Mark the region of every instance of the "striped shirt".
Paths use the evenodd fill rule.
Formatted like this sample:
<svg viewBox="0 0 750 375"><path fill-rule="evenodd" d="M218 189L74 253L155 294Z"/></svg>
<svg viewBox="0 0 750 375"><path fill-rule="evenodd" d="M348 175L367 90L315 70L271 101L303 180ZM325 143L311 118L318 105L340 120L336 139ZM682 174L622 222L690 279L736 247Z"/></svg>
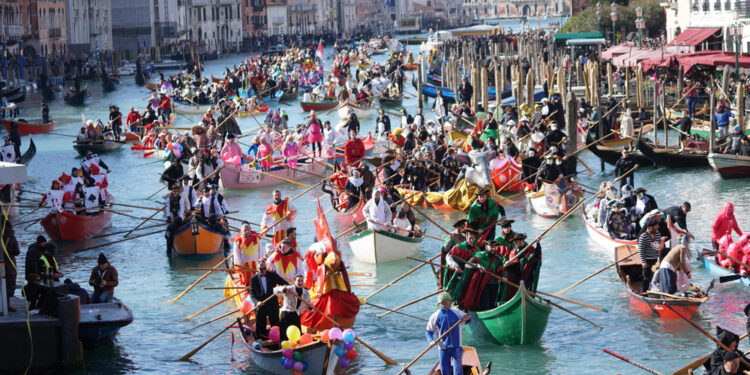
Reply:
<svg viewBox="0 0 750 375"><path fill-rule="evenodd" d="M653 237L645 230L638 238L638 249L640 257L642 261L650 260L654 260L658 259L658 253L660 245L661 236L657 231Z"/></svg>

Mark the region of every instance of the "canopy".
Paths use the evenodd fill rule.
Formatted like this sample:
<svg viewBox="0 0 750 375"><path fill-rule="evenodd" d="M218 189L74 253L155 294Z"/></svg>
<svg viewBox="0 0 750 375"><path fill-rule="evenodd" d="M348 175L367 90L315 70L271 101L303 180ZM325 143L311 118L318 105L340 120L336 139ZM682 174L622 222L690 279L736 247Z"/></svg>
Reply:
<svg viewBox="0 0 750 375"><path fill-rule="evenodd" d="M709 28L688 28L671 41L668 45L681 46L695 46L701 43L707 39L715 33L721 30L720 28L716 27Z"/></svg>
<svg viewBox="0 0 750 375"><path fill-rule="evenodd" d="M566 42L567 45L588 45L603 44L607 41L603 38L593 38L591 39L568 39Z"/></svg>
<svg viewBox="0 0 750 375"><path fill-rule="evenodd" d="M564 42L570 39L589 39L602 38L603 36L601 32L597 31L595 32L590 32L568 33L558 33L554 34L554 42Z"/></svg>
<svg viewBox="0 0 750 375"><path fill-rule="evenodd" d="M449 30L453 36L472 36L487 35L496 34L500 30L498 26L488 25L481 24L483 25L476 25L468 27L458 28Z"/></svg>
<svg viewBox="0 0 750 375"><path fill-rule="evenodd" d="M622 43L611 47L601 53L601 58L604 60L611 60L616 56L624 54L628 52L635 47L626 43Z"/></svg>
<svg viewBox="0 0 750 375"><path fill-rule="evenodd" d="M734 66L735 62L735 54L731 52L714 51L709 50L697 52L673 55L663 60L659 58L650 59L642 62L642 66L645 72L657 67L671 67L675 68L681 66L686 74L690 73L691 69L697 65L712 67L718 67L727 65ZM742 53L739 57L739 66L742 68L750 68L750 55Z"/></svg>

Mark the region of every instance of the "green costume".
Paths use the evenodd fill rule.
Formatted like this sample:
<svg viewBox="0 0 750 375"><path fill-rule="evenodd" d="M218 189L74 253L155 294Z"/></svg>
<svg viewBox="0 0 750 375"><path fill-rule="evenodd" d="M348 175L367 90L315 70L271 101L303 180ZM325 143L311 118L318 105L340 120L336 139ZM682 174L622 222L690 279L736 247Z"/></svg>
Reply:
<svg viewBox="0 0 750 375"><path fill-rule="evenodd" d="M503 246L505 246L509 248L513 248L513 243L508 239L511 238L515 235L515 232L511 231L512 232L507 235L506 235L502 232L498 235L495 237L494 242L498 243Z"/></svg>
<svg viewBox="0 0 750 375"><path fill-rule="evenodd" d="M487 270L499 276L503 276L503 264L508 260L496 253L489 253L486 251L479 251L474 256L476 262ZM491 293L490 295L484 296L480 299L488 299L485 303L489 309L496 307L499 300L500 302L505 290L505 283L487 274L488 280L484 290L475 292L482 294L486 291Z"/></svg>
<svg viewBox="0 0 750 375"><path fill-rule="evenodd" d="M525 266L536 259L533 258L540 257L535 262L532 269L533 275L533 280L529 286L527 282L527 288L532 292L536 292L538 284L539 278L539 273L541 266L541 252L537 252L535 246L527 250L522 256L518 258L519 264L520 269L523 277L523 271ZM516 252L520 252L529 245L525 241L524 244L519 248L514 245Z"/></svg>
<svg viewBox="0 0 750 375"><path fill-rule="evenodd" d="M465 235L458 233L451 233L446 239L443 246L441 250L441 258L440 263L445 266L445 257L454 247L460 243L465 241ZM442 268L440 271L442 278L438 278L438 287L442 288L442 285L439 285L442 279L443 284L447 284L451 277L454 272L448 269Z"/></svg>
<svg viewBox="0 0 750 375"><path fill-rule="evenodd" d="M471 226L480 230L484 230L488 226L496 221L499 214L505 211L493 199L487 198L485 203L487 206L487 212L484 212L482 205L476 200L470 205L467 220Z"/></svg>
<svg viewBox="0 0 750 375"><path fill-rule="evenodd" d="M450 254L455 262L460 266L458 267L466 272L462 273L448 271L451 273L450 278L445 289L451 296L453 300L459 302L459 298L463 296L463 291L468 284L471 276L465 268L465 262L473 257L473 256L476 251L475 245L469 246L466 242L462 242L451 249Z"/></svg>

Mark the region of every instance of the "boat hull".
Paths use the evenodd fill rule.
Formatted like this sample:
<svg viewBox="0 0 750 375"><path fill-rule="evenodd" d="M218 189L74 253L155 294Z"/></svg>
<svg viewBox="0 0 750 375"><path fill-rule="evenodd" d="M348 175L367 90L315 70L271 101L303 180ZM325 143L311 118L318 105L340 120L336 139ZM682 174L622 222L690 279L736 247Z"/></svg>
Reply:
<svg viewBox="0 0 750 375"><path fill-rule="evenodd" d="M517 345L538 344L545 331L551 311L551 306L547 303L541 303L529 295L522 283L515 296L503 304L491 310L472 312L472 321L468 326L473 335L488 336L496 343L502 345Z"/></svg>
<svg viewBox="0 0 750 375"><path fill-rule="evenodd" d="M226 165L220 172L221 183L224 189L239 190L278 185L287 183L286 181L264 174L256 172L247 165L240 166L230 165ZM290 169L283 165L279 166L273 167L267 173L284 179L297 181L317 177L314 175L322 175L326 168L327 158L316 158L315 162L306 163L298 162L296 169L301 171Z"/></svg>
<svg viewBox="0 0 750 375"><path fill-rule="evenodd" d="M180 113L190 114L201 115L205 114L212 106L211 104L201 105L196 105L188 103L179 102L173 99L173 107L175 112Z"/></svg>
<svg viewBox="0 0 750 375"><path fill-rule="evenodd" d="M735 273L729 270L718 265L714 256L703 254L702 253L699 257L707 271L711 274L717 276L725 276L736 275ZM732 282L738 282L746 286L750 286L750 278L742 277Z"/></svg>
<svg viewBox="0 0 750 375"><path fill-rule="evenodd" d="M665 166L671 168L702 167L709 165L708 161L707 154L703 153L688 153L666 152L656 152L654 145L641 138L638 143L638 149L656 164Z"/></svg>
<svg viewBox="0 0 750 375"><path fill-rule="evenodd" d="M354 235L347 238L353 253L359 260L370 263L382 263L402 259L415 254L418 247L424 238L414 238L401 236L390 232L377 230L374 231L369 229Z"/></svg>
<svg viewBox="0 0 750 375"><path fill-rule="evenodd" d="M65 211L61 213L50 213L41 220L41 224L48 236L54 241L79 241L88 239L99 233L111 223L112 212L106 211L102 211L95 215L75 215L69 212ZM114 198L110 195L107 202L114 202Z"/></svg>
<svg viewBox="0 0 750 375"><path fill-rule="evenodd" d="M45 133L53 130L56 122L52 122L45 124L39 124L23 122L11 120L1 120L8 133L10 133L12 124L17 124L20 135L34 134Z"/></svg>
<svg viewBox="0 0 750 375"><path fill-rule="evenodd" d="M557 218L567 213L569 209L575 206L582 197L582 194L575 183L572 185L562 181L558 177L558 181L553 184L544 183L542 188L536 192L527 191L526 195L533 210L540 216L547 218Z"/></svg>
<svg viewBox="0 0 750 375"><path fill-rule="evenodd" d="M99 143L74 143L73 146L76 151L82 156L86 156L86 153L90 151L95 154L102 154L114 151L118 149L122 146L121 142L104 141Z"/></svg>
<svg viewBox="0 0 750 375"><path fill-rule="evenodd" d="M173 249L174 253L180 256L191 257L210 257L217 254L223 250L223 244L224 236L201 223L198 222L198 233L193 235L191 229L191 222L188 222L176 230L174 234Z"/></svg>
<svg viewBox="0 0 750 375"><path fill-rule="evenodd" d="M619 246L626 245L637 245L637 240L621 240L612 238L605 230L604 228L597 227L593 221L587 215L585 210L582 206L581 210L582 216L589 235L604 251L609 254Z"/></svg>
<svg viewBox="0 0 750 375"><path fill-rule="evenodd" d="M334 100L333 101L317 102L301 102L300 104L303 111L308 112L312 110L317 111L328 110L338 107L338 102Z"/></svg>
<svg viewBox="0 0 750 375"><path fill-rule="evenodd" d="M712 153L708 155L708 161L711 167L724 179L731 179L750 178L750 157L725 154L716 154Z"/></svg>
<svg viewBox="0 0 750 375"><path fill-rule="evenodd" d="M307 345L295 347L294 351L302 353L304 360L308 365L306 372L312 374L333 375L339 358L335 355L335 347L334 345L318 341ZM269 373L281 375L286 375L290 374L290 370L284 368L281 362L283 350L271 351L262 351L253 348L254 341L245 341L248 348L250 358L257 366ZM242 331L239 336L242 337Z"/></svg>
<svg viewBox="0 0 750 375"><path fill-rule="evenodd" d="M112 302L106 303L81 305L81 311L79 329L79 337L85 344L95 344L107 340L112 339L120 329L132 323L134 316L131 310L115 297Z"/></svg>

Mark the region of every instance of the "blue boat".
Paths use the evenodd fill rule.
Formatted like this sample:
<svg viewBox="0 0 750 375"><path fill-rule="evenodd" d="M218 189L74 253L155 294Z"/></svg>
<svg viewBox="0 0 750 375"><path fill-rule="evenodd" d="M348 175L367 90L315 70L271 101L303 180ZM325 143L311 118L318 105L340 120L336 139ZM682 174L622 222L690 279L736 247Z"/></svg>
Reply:
<svg viewBox="0 0 750 375"><path fill-rule="evenodd" d="M709 273L713 275L719 276L738 275L720 266L716 261L715 255L711 255L711 252L705 249L701 253L699 257L703 264L706 269ZM746 286L750 286L750 278L745 277L741 277L735 281L737 281Z"/></svg>
<svg viewBox="0 0 750 375"><path fill-rule="evenodd" d="M509 96L507 97L503 96L502 105L503 106L511 106L515 105L516 101L515 96ZM534 103L539 102L545 97L544 92L543 90L536 90L534 93Z"/></svg>
<svg viewBox="0 0 750 375"><path fill-rule="evenodd" d="M96 344L105 340L112 339L119 329L132 323L134 317L132 311L117 298L113 298L112 302L81 305L80 309L79 338L86 344Z"/></svg>
<svg viewBox="0 0 750 375"><path fill-rule="evenodd" d="M437 96L437 91L439 88L444 101L448 103L455 103L456 99L454 92L449 87L439 86L427 83L423 83L422 88L422 93L427 96L433 98ZM494 102L496 95L496 90L494 86L490 86L488 90L489 92L489 100ZM512 90L510 88L504 89L501 94L501 98L507 98L512 94Z"/></svg>

